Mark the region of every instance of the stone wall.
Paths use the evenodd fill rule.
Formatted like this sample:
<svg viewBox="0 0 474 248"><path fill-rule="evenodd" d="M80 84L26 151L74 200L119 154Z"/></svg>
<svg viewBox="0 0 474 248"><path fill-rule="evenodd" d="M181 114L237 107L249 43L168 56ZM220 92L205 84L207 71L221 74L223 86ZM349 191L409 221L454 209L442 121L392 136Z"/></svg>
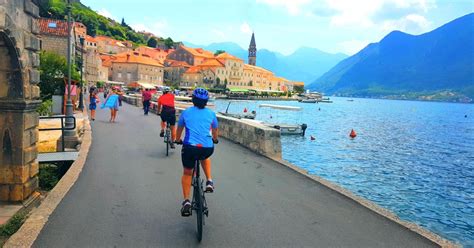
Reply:
<svg viewBox="0 0 474 248"><path fill-rule="evenodd" d="M39 57L40 41L38 37L39 27L36 19L39 17L39 8L30 0L0 0L0 201L21 202L27 200L38 187L38 180L37 176L39 167L37 159L38 123L38 116L36 109L40 103L39 98L39 70Z"/></svg>
<svg viewBox="0 0 474 248"><path fill-rule="evenodd" d="M220 136L224 137L241 145L248 148L253 151L274 159L281 159L282 157L280 131L272 128L270 128L258 123L254 123L246 120L242 120L224 116L218 115L219 131Z"/></svg>
<svg viewBox="0 0 474 248"><path fill-rule="evenodd" d="M217 116L219 124L219 135L239 144L259 154L275 159L280 160L282 157L282 151L280 135L280 131L248 120L244 120L223 116L218 114ZM142 107L141 98L142 97L124 96L124 101L134 106ZM184 109L177 108L177 115L179 115ZM150 110L155 113L154 109Z"/></svg>
<svg viewBox="0 0 474 248"><path fill-rule="evenodd" d="M65 58L67 57L67 37L56 36L46 35L43 34L41 37L41 50L42 50L54 53L59 55Z"/></svg>

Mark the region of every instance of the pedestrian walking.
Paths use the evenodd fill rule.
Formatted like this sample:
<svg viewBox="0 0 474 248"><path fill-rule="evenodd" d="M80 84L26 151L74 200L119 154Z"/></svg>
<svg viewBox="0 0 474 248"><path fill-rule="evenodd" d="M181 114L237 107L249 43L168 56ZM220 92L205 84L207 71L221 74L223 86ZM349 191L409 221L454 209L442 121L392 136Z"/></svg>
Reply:
<svg viewBox="0 0 474 248"><path fill-rule="evenodd" d="M106 99L104 103L101 107L101 109L108 108L110 109L111 116L109 122L115 122L115 121L119 107L118 99L119 97L116 91L117 90L113 90L109 96Z"/></svg>
<svg viewBox="0 0 474 248"><path fill-rule="evenodd" d="M96 109L97 105L100 101L95 90L91 90L93 91L90 91L89 100L89 109L91 113L91 120L94 121L95 121L95 117Z"/></svg>
<svg viewBox="0 0 474 248"><path fill-rule="evenodd" d="M107 87L104 87L104 89L103 93L104 99L106 99L108 95L108 91Z"/></svg>
<svg viewBox="0 0 474 248"><path fill-rule="evenodd" d="M150 106L151 96L152 98L151 91L150 93L149 89L145 89L142 94L142 99L143 103L144 115L148 115L149 110Z"/></svg>

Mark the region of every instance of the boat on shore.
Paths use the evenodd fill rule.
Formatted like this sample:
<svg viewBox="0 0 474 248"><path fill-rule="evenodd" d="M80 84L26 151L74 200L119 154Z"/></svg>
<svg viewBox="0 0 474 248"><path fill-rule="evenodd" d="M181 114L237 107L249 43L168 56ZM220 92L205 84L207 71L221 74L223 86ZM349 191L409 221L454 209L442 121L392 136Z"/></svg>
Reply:
<svg viewBox="0 0 474 248"><path fill-rule="evenodd" d="M246 111L247 109L244 110L244 113L241 114L237 113L229 113L229 108L232 102L244 102L242 101L229 101L225 112L218 112L222 115L239 119L250 119L252 120L256 118L256 111L251 111L250 113Z"/></svg>
<svg viewBox="0 0 474 248"><path fill-rule="evenodd" d="M281 135L300 135L304 136L307 128L307 124L301 124L279 123L274 123L262 122L260 123L266 126L279 130L280 130ZM260 104L259 107L262 108L268 108L276 110L297 111L297 112L302 110L302 108L300 107L288 106L279 105L267 104Z"/></svg>

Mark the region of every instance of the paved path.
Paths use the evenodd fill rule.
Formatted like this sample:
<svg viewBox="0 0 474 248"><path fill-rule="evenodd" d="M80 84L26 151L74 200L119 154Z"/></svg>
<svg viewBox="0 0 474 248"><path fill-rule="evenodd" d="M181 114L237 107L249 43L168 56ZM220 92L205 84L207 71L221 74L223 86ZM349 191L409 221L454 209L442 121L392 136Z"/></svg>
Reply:
<svg viewBox="0 0 474 248"><path fill-rule="evenodd" d="M180 176L182 172L179 150L173 151L170 157L165 157L163 140L158 136L158 117L154 115L144 116L138 108L124 104L118 115L118 123L108 124L108 112L99 110L97 120L93 124L93 144L84 169L79 179L54 212L33 246L38 247L189 247L198 246L195 236L195 217L183 218L179 213L181 199ZM354 202L287 168L223 139L213 157L213 170L217 192L207 197L211 215L207 220L201 246L206 247L432 247L432 243L362 207Z"/></svg>

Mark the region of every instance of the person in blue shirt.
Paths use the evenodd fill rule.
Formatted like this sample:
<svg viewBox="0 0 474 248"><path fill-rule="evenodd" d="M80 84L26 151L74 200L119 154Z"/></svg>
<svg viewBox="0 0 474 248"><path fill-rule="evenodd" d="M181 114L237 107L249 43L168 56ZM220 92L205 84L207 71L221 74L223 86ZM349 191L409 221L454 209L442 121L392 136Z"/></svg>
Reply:
<svg viewBox="0 0 474 248"><path fill-rule="evenodd" d="M176 143L183 143L182 154L182 162L184 169L182 179L182 188L184 200L182 204L181 213L182 216L191 216L191 208L190 195L193 169L195 160L200 160L203 169L207 179L206 188L206 192L214 192L214 186L211 174L211 162L210 157L214 151L214 144L218 144L218 121L215 113L206 107L209 95L206 89L198 88L193 91L192 100L194 106L187 109L182 112L179 119L176 137ZM185 129L185 134L184 141L180 139Z"/></svg>

